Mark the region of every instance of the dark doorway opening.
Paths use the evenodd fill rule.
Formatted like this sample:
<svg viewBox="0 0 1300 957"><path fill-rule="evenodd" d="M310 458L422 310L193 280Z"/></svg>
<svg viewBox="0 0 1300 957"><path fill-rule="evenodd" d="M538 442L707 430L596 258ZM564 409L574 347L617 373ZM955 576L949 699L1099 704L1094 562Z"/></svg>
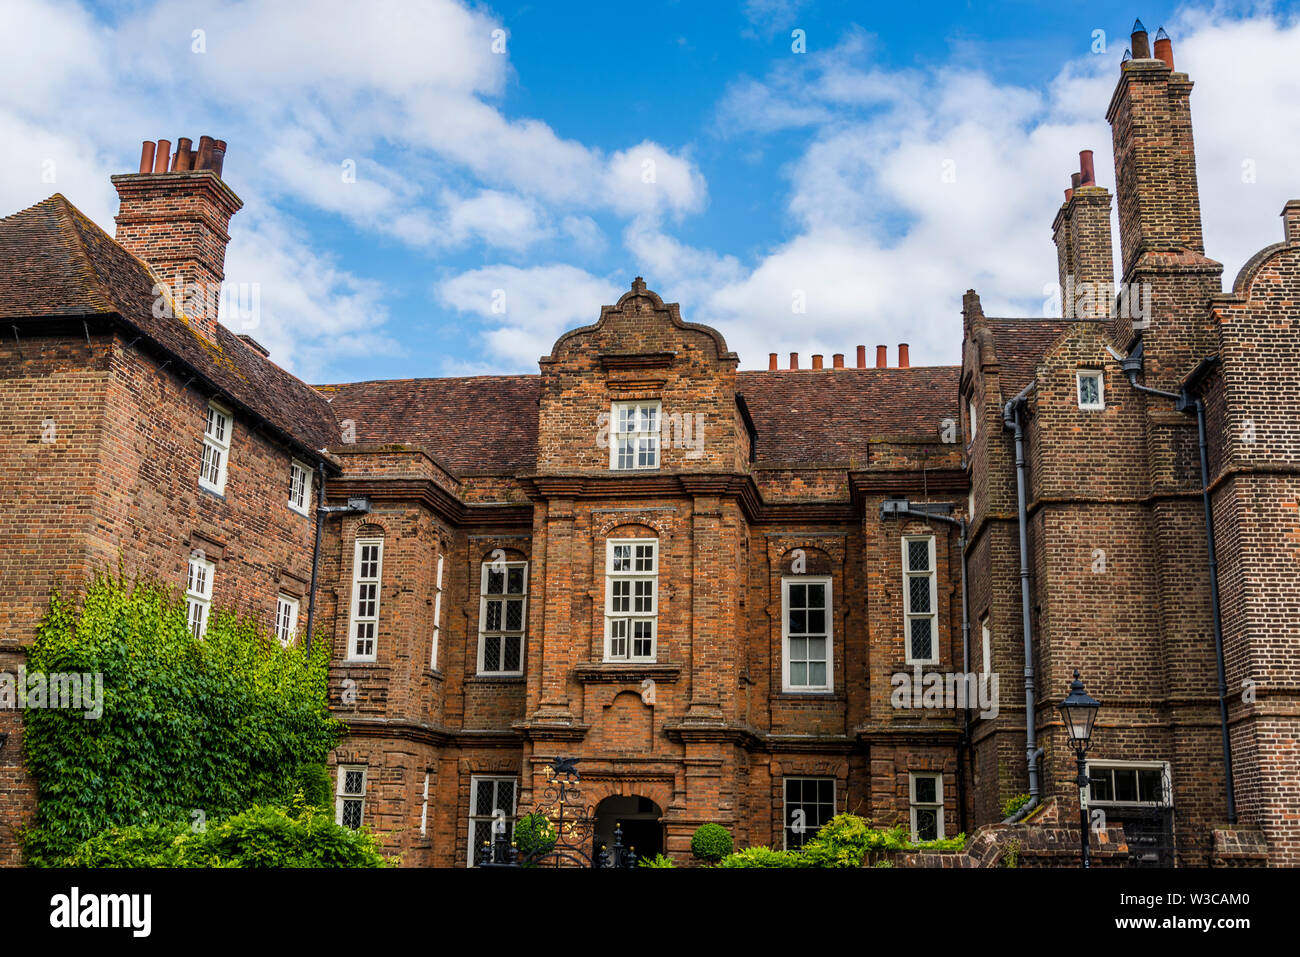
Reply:
<svg viewBox="0 0 1300 957"><path fill-rule="evenodd" d="M661 809L650 799L639 796L611 796L603 800L597 805L595 814L596 820L593 855L598 854L602 845L613 847L615 827L622 827L622 844L631 849L641 858L653 857L664 851L664 837Z"/></svg>

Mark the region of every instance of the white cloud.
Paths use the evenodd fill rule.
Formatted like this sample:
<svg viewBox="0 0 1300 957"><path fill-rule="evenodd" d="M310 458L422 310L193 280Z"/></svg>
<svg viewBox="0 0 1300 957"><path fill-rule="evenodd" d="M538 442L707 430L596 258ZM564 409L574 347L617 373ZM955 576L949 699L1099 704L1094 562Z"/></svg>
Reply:
<svg viewBox="0 0 1300 957"><path fill-rule="evenodd" d="M468 237L477 237L493 246L521 250L552 235L553 231L538 204L522 197L493 190L482 190L472 197L451 200L448 205L447 228L447 239L454 243L462 242Z"/></svg>
<svg viewBox="0 0 1300 957"><path fill-rule="evenodd" d="M615 302L622 291L614 284L570 265L554 264L524 268L500 265L471 270L435 285L434 294L441 303L476 320L476 337L482 344L482 353L489 368L499 371L536 372L538 358L549 354L555 341L564 330L598 321L601 305ZM464 366L454 366L459 374L464 374Z"/></svg>
<svg viewBox="0 0 1300 957"><path fill-rule="evenodd" d="M1191 98L1201 203L1207 255L1224 263L1224 284L1229 288L1239 268L1258 250L1283 238L1279 214L1286 200L1300 196L1300 124L1297 120L1297 106L1300 102L1300 14L1236 21L1220 13L1188 11L1167 27L1173 37L1176 69L1187 72L1195 84ZM1254 182L1242 175L1253 170Z"/></svg>
<svg viewBox="0 0 1300 957"><path fill-rule="evenodd" d="M607 150L560 136L540 118L507 116L499 101L513 76L509 57L492 51L499 20L486 9L453 0L423 2L331 0L295 5L265 0L203 0L185 5L142 3L97 17L70 0L12 0L0 6L0 155L7 175L0 179L3 212L24 208L59 189L111 233L115 199L108 176L135 169L139 139L210 133L229 141L224 177L249 204L232 225L231 261L256 272L265 290L273 288L286 316L295 308L326 310L322 323L285 321L263 332L280 361L318 367L329 350L384 342L382 295L323 255L299 225L308 214L337 217L358 230L438 254L476 244L518 255L535 244L565 236L582 252L599 251L605 238L593 215L675 217L704 208L705 180L687 155L647 140L622 150ZM654 183L632 178L645 158L654 162Z"/></svg>
<svg viewBox="0 0 1300 957"><path fill-rule="evenodd" d="M245 286L243 304L252 303L251 290L256 284L260 309L245 319L226 309L221 321L235 332L248 334L268 348L272 360L310 382L324 380L333 361L344 355L351 359L399 354L400 346L383 328L388 317L381 284L356 277L312 250L308 235L264 206L253 214L249 228L235 231L226 256L225 281L233 290Z"/></svg>
<svg viewBox="0 0 1300 957"><path fill-rule="evenodd" d="M763 81L739 80L720 104L719 123L733 138L802 131L808 143L790 167L787 207L796 228L794 237L767 251L746 273L696 301L692 318L717 324L748 366L760 365L766 351L847 352L857 344L910 342L917 363L958 361L960 294L975 285L989 314L1040 315L1044 286L1056 280L1056 259L1049 228L1082 148L1093 148L1100 183L1114 190L1111 134L1103 116L1119 74L1119 50L1068 62L1043 92L1002 83L972 70L940 65L925 76L913 71L884 72L870 63L872 40L851 30L835 50L779 62ZM1189 13L1170 25L1178 66L1198 82L1192 99L1207 253L1225 262L1225 284L1255 250L1281 237L1276 216L1287 197L1300 194L1293 158L1300 153L1300 126L1287 122L1300 98L1300 76L1294 70L1300 27L1265 16L1242 23L1218 13ZM688 258L664 258L663 286L696 284L699 271ZM1242 163L1253 159L1259 182L1242 183ZM807 312L792 312L792 303L802 294Z"/></svg>

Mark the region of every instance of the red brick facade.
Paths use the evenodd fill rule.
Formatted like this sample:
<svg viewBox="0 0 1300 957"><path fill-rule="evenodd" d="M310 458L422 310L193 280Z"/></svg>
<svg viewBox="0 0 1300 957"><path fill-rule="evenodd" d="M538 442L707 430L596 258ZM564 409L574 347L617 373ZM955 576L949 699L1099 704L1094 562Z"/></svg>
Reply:
<svg viewBox="0 0 1300 957"><path fill-rule="evenodd" d="M60 197L4 221L0 250L25 269L40 228L95 264L99 286L50 304L0 299L21 336L0 348L0 471L26 509L1 517L0 669L15 667L52 583L73 582L118 555L181 586L192 547L217 557L215 601L268 618L280 593L306 597L315 523L286 504L290 462L324 468L328 504L367 495L371 512L324 518L316 619L334 649L330 705L351 730L331 763L366 768L363 817L408 866L465 866L494 809L523 813L542 800L551 758L575 756L603 838L617 818L651 851L686 859L695 827L716 820L742 845L782 845L793 822L847 809L887 826L938 811L946 837L999 821L1004 802L1028 789L1015 448L1003 418L1018 413L1025 432L1035 722L1043 803L1058 831L1077 819L1073 764L1055 709L1076 667L1104 706L1091 756L1108 855L1122 832L1133 846L1152 807L1181 864L1252 860L1299 864L1297 670L1300 636L1299 399L1300 202L1287 204L1285 241L1258 254L1225 295L1201 239L1186 77L1158 58L1126 62L1112 105L1124 283L1151 290L1149 317L1070 315L1055 321L985 317L973 290L964 297L962 367L743 370L717 330L689 322L639 280L593 324L562 335L534 375L303 386L220 326L148 325L125 287L149 281L92 234ZM212 169L119 176L118 242L153 266L219 281L226 226L240 202ZM1177 394L1204 358L1218 361L1190 386L1206 406L1238 822L1227 821L1196 417L1131 384L1120 361L1141 358L1137 384ZM1063 285L1111 283L1110 192L1094 183L1088 160L1054 223ZM985 628L998 689L996 716L950 705L898 707L897 684L928 644L924 673L982 672ZM214 397L234 409L227 485L221 498L198 486L205 412ZM622 407L656 409L657 459L627 471L611 448ZM0 754L0 829L21 822L32 802L16 733ZM363 546L377 578L377 607L357 605ZM1079 371L1101 376L1097 409L1080 402ZM1123 801L1130 779L1142 793L1159 783L1154 800ZM236 360L255 392L220 376ZM46 418L58 424L55 443L39 441ZM10 832L0 831L8 863L18 860Z"/></svg>

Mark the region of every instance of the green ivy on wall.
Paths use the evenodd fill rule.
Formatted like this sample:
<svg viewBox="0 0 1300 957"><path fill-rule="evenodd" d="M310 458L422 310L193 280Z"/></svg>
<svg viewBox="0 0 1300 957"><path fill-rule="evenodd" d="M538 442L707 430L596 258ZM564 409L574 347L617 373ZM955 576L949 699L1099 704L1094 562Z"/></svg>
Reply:
<svg viewBox="0 0 1300 957"><path fill-rule="evenodd" d="M203 639L194 639L187 626L185 605L174 590L144 578L130 581L120 574L99 574L88 586L80 605L54 594L28 654L27 672L102 675L102 717L89 720L82 709L31 708L25 712L24 744L29 768L37 783L38 810L24 845L29 864L58 864L82 843L108 828L184 828L191 833L259 805L291 805L299 792L306 803L325 807L331 798L325 760L344 727L327 709L328 641L316 640L310 661L301 643L286 648L254 623L214 609Z"/></svg>

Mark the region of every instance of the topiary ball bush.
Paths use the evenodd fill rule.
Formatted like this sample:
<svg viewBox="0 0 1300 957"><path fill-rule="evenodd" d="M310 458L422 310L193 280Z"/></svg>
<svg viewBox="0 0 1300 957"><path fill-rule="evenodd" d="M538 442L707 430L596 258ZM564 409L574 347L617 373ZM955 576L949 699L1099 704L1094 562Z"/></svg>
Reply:
<svg viewBox="0 0 1300 957"><path fill-rule="evenodd" d="M715 863L732 852L734 846L732 838L726 828L716 823L706 823L697 828L692 838L691 847L694 857L700 860Z"/></svg>

